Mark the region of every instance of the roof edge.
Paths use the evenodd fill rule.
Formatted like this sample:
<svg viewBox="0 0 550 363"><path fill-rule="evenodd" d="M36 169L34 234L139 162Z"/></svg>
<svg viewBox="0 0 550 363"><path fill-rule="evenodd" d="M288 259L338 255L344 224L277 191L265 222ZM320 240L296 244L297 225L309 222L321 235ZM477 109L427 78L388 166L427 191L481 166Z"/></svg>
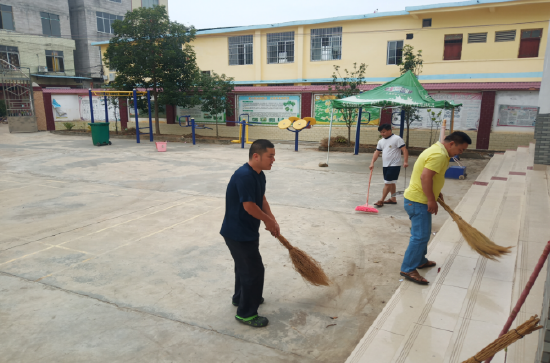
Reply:
<svg viewBox="0 0 550 363"><path fill-rule="evenodd" d="M226 27L217 29L203 30L197 30L197 35L219 34L222 33L237 32L251 30L278 28L303 25L309 25L334 22L338 21L355 20L384 17L409 15L408 11L395 11L391 12L384 12L364 14L315 19L294 21L278 23L231 27Z"/></svg>

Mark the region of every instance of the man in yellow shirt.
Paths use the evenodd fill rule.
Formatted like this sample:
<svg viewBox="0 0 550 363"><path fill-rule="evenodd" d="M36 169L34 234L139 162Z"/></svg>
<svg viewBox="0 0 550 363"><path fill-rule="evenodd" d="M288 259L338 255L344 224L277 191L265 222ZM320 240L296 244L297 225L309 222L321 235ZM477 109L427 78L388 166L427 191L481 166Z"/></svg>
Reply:
<svg viewBox="0 0 550 363"><path fill-rule="evenodd" d="M432 214L437 214L438 210L437 198L444 199L441 191L444 185L445 179L444 175L449 165L449 159L462 153L472 141L470 137L464 132L456 131L446 137L443 143L437 142L429 148L423 151L415 162L409 185L404 194L404 205L411 221L411 235L401 268L401 276L416 283L424 285L430 283L418 273L417 269L433 267L437 264L426 259L427 247L431 233Z"/></svg>

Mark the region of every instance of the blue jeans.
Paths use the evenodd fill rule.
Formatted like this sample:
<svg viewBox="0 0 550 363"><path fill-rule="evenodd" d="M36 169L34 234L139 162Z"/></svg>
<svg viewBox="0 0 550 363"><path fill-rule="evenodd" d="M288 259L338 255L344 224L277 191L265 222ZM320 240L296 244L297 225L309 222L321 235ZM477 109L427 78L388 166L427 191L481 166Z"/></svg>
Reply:
<svg viewBox="0 0 550 363"><path fill-rule="evenodd" d="M432 222L432 216L428 211L428 205L411 201L405 198L404 203L405 210L408 214L411 221L411 235L408 247L405 253L404 259L400 271L408 273L414 271L419 266L427 262L426 253L427 255L427 246L430 239Z"/></svg>

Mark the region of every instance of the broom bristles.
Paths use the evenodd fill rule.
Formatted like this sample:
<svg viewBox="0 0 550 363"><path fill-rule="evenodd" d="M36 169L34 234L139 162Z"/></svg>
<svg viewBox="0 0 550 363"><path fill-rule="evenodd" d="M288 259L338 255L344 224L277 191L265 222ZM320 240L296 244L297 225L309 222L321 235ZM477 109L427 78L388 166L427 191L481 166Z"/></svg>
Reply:
<svg viewBox="0 0 550 363"><path fill-rule="evenodd" d="M479 254L484 257L491 260L497 260L495 259L511 252L511 247L504 247L496 244L478 230L469 224L457 214L445 203L440 199L438 199L439 204L448 212L457 225L462 235L470 247Z"/></svg>
<svg viewBox="0 0 550 363"><path fill-rule="evenodd" d="M289 250L289 254L294 268L303 278L307 282L315 286L327 286L331 283L320 265L316 260L300 249L292 246L282 235L279 235L278 240Z"/></svg>
<svg viewBox="0 0 550 363"><path fill-rule="evenodd" d="M543 328L543 326L539 325L540 320L536 314L523 324L501 336L472 357L462 362L463 363L476 363L485 361L490 359L499 352L525 336L539 329Z"/></svg>

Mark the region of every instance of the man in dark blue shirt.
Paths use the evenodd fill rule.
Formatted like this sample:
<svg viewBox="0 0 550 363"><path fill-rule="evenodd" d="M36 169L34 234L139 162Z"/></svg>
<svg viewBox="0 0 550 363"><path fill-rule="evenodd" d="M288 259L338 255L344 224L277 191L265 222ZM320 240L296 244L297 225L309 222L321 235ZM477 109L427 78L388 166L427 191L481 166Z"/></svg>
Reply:
<svg viewBox="0 0 550 363"><path fill-rule="evenodd" d="M273 236L278 237L280 232L279 227L271 211L265 195L266 181L263 170L270 170L275 159L275 151L274 146L270 141L261 139L255 141L251 146L249 152L249 161L235 171L229 182L226 193L226 211L220 234L223 236L235 262L235 292L232 299L233 305L238 306L236 318L239 322L254 327L265 327L268 323L268 319L257 315L258 306L263 302L264 267L259 250L259 232L260 222L263 221L267 229Z"/></svg>

